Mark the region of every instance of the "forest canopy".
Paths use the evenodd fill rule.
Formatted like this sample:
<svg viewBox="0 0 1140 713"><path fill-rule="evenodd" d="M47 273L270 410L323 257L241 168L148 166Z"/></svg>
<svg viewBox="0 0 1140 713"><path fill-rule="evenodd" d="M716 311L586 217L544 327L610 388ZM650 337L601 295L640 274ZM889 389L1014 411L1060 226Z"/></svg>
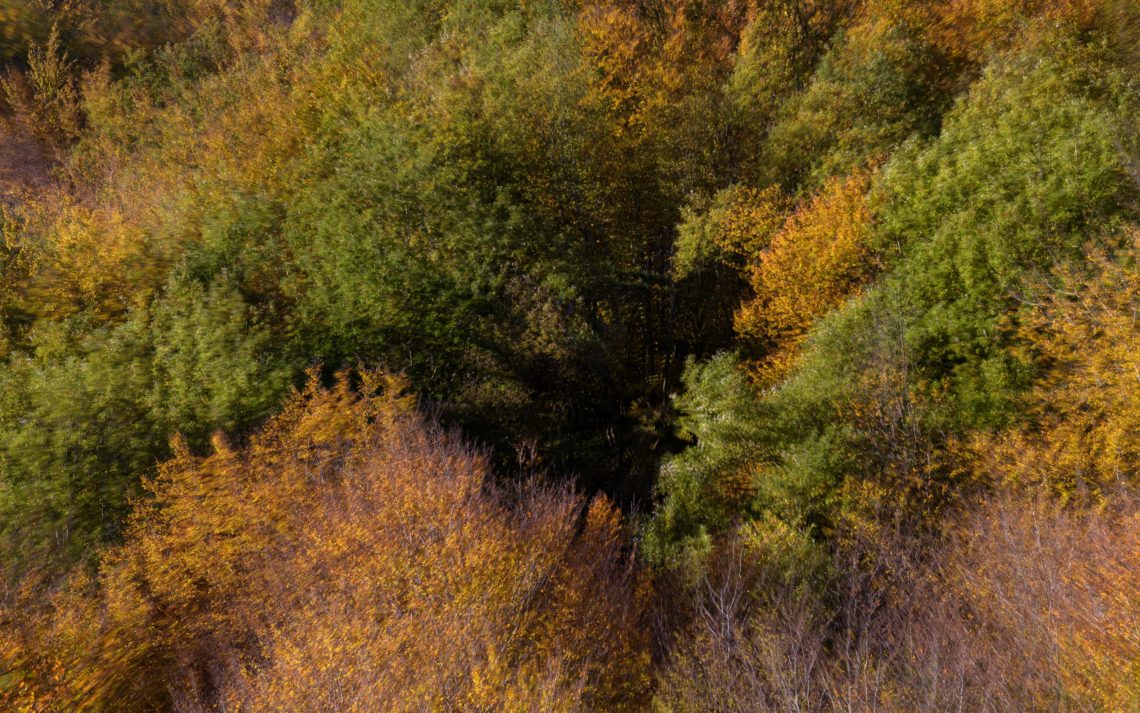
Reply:
<svg viewBox="0 0 1140 713"><path fill-rule="evenodd" d="M1140 708L1140 11L1128 0L0 0L0 708L16 711L368 711L375 710L694 711L1126 711Z"/></svg>

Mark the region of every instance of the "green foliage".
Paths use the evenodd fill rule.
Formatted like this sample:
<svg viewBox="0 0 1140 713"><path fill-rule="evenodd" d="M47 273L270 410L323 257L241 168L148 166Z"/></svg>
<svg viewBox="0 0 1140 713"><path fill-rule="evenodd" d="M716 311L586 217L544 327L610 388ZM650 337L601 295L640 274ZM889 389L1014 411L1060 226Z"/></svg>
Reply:
<svg viewBox="0 0 1140 713"><path fill-rule="evenodd" d="M750 136L762 139L776 120L784 103L808 84L816 64L848 8L843 2L825 3L805 3L794 0L762 3L742 34L740 51L728 83L728 91L732 101L735 121L742 125L743 148L755 151L742 162L750 170L755 170L752 162L762 157L762 147L748 142Z"/></svg>
<svg viewBox="0 0 1140 713"><path fill-rule="evenodd" d="M1134 88L1096 47L1060 44L1051 54L1012 55L996 62L947 118L941 136L926 144L911 142L886 166L873 194L877 226L873 240L887 256L888 270L869 293L823 320L810 334L801 363L788 379L750 404L742 380L725 356L690 371L678 408L699 422L697 444L665 464L658 486L664 501L649 528L653 552L668 553L728 528L736 520L771 513L791 523L829 533L874 501L876 509L931 526L965 484L946 449L957 435L1009 422L1019 415L1020 396L1033 372L1016 353L1008 323L1032 289L1031 281L1057 260L1077 260L1094 236L1108 234L1130 217L1137 187L1125 170L1135 156ZM725 486L744 479L748 496L723 504Z"/></svg>
<svg viewBox="0 0 1140 713"><path fill-rule="evenodd" d="M912 135L930 136L938 132L941 115L950 105L957 76L963 68L928 36L929 25L937 21L922 2L869 3L857 21L834 38L804 90L783 103L768 136L765 149L768 165L764 179L795 187L803 181L812 186L883 155Z"/></svg>
<svg viewBox="0 0 1140 713"><path fill-rule="evenodd" d="M233 288L221 282L206 286L178 279L152 307L134 313L116 327L94 327L82 317L36 328L30 339L32 349L11 356L2 377L4 398L0 413L0 502L9 572L87 551L100 539L115 536L130 499L138 494L139 475L150 471L157 459L168 453L168 440L179 432L200 448L215 428L237 429L263 418L287 390L291 375L283 355L268 351L268 333Z"/></svg>
<svg viewBox="0 0 1140 713"><path fill-rule="evenodd" d="M36 329L33 353L11 357L4 371L1 464L3 475L2 507L8 566L20 569L38 561L46 563L61 548L69 554L80 553L116 530L128 496L138 486L134 473L149 466L162 436L154 430L139 396L149 389L146 369L140 368L145 349L137 329L84 331L79 319Z"/></svg>
<svg viewBox="0 0 1140 713"><path fill-rule="evenodd" d="M747 494L747 490L753 487L751 465L764 454L768 434L764 430L766 410L749 384L734 355L723 353L704 363L688 361L682 380L685 389L673 399L678 414L677 423L683 438L692 442L692 446L665 461L657 485L662 500L646 533L645 552L650 559L662 563L699 557L708 544L708 534L724 529L738 513L741 503L733 497ZM745 489L744 493L732 493L734 487Z"/></svg>
<svg viewBox="0 0 1140 713"><path fill-rule="evenodd" d="M926 149L910 148L888 166L881 189L886 201L881 213L881 245L897 252L897 266L883 288L905 297L914 316L905 337L930 379L953 378L959 399L955 405L964 424L994 423L1002 419L1010 388L1018 385L1015 367L1003 353L1009 337L998 325L1026 292L1025 279L1062 260L1079 258L1089 238L1115 226L1128 214L1137 189L1125 170L1136 155L1134 121L1137 89L1094 47L1061 46L1054 55L1013 57L996 64L972 90L969 98L950 115L940 138Z"/></svg>

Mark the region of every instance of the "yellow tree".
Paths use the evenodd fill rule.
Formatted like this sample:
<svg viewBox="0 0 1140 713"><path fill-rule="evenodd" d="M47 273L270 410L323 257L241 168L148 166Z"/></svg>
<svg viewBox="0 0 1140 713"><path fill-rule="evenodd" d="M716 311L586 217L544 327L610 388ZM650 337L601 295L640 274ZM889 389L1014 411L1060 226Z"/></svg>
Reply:
<svg viewBox="0 0 1140 713"><path fill-rule="evenodd" d="M1134 485L1140 465L1140 287L1140 231L1133 229L1127 244L1113 259L1094 254L1092 277L1073 268L1062 269L1055 285L1042 287L1045 295L1025 313L1018 331L1023 346L1044 369L1026 400L1033 426L994 437L981 437L976 445L983 470L1010 484L1025 486L1045 485L1064 497L1081 491L1098 497L1125 485Z"/></svg>
<svg viewBox="0 0 1140 713"><path fill-rule="evenodd" d="M736 315L735 326L739 335L759 347L767 354L756 367L760 381L772 381L787 372L798 346L814 322L853 295L872 275L876 265L875 254L870 244L872 216L866 202L871 176L869 171L859 171L846 178L829 180L819 194L803 204L786 222L754 262L749 276L754 296L742 304Z"/></svg>
<svg viewBox="0 0 1140 713"><path fill-rule="evenodd" d="M164 278L164 271L170 261L169 248L148 239L140 228L114 206L85 207L58 190L50 189L31 197L18 209L21 229L10 236L10 242L17 251L24 275L19 293L27 310L37 315L54 319L86 309L101 318L120 316L133 307L144 303Z"/></svg>
<svg viewBox="0 0 1140 713"><path fill-rule="evenodd" d="M157 703L182 711L221 705L230 710L625 710L645 697L649 660L641 607L647 596L633 568L620 517L604 499L586 506L568 490L536 485L499 488L489 480L486 458L417 414L399 378L365 372L356 390L343 375L331 389L321 388L315 373L308 387L242 449L216 437L213 455L198 457L181 445L151 485L153 499L139 506L121 547L106 553L97 583L78 583L54 598L42 615L7 621L5 668L24 673L7 702L17 710L151 710Z"/></svg>

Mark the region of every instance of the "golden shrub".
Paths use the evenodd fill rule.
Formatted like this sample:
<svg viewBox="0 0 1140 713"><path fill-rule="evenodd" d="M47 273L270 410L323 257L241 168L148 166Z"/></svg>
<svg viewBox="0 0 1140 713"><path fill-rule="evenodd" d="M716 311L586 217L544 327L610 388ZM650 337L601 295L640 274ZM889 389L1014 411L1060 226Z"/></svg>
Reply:
<svg viewBox="0 0 1140 713"><path fill-rule="evenodd" d="M641 629L641 590L616 510L601 498L587 507L567 490L535 484L502 489L489 480L486 458L417 414L399 378L366 372L357 390L343 374L334 386L322 389L314 372L306 389L242 448L215 437L213 454L200 458L181 444L150 486L154 498L138 505L122 546L106 554L97 583L74 582L33 619L9 623L4 632L15 642L5 663L24 677L9 694L18 710L151 710L157 705L185 711L209 710L223 702L228 710L273 711L466 709L471 710L623 710L644 697L648 678L647 643Z"/></svg>

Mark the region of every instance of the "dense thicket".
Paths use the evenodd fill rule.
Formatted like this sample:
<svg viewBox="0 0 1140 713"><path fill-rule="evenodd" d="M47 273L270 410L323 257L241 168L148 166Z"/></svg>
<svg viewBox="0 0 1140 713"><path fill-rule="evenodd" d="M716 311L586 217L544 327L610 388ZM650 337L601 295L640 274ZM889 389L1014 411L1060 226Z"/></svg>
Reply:
<svg viewBox="0 0 1140 713"><path fill-rule="evenodd" d="M1127 710L1140 706L1136 518L1139 462L1140 12L1127 0L539 0L77 0L0 3L0 551L2 555L0 701L18 710L281 710L471 709L584 710ZM415 408L392 394L404 386L420 400Z"/></svg>
<svg viewBox="0 0 1140 713"><path fill-rule="evenodd" d="M98 582L75 582L38 617L25 619L6 643L6 657L28 673L11 702L37 709L35 700L71 710L301 710L416 710L443 708L576 710L585 706L618 711L640 700L648 684L646 635L638 629L645 601L622 543L619 514L602 498L585 507L564 487L525 485L510 494L489 484L486 459L417 416L399 378L366 372L357 397L344 376L328 391L313 380L240 451L218 437L211 456L195 458L182 441L148 487L154 497L132 515L124 546L106 552Z"/></svg>

